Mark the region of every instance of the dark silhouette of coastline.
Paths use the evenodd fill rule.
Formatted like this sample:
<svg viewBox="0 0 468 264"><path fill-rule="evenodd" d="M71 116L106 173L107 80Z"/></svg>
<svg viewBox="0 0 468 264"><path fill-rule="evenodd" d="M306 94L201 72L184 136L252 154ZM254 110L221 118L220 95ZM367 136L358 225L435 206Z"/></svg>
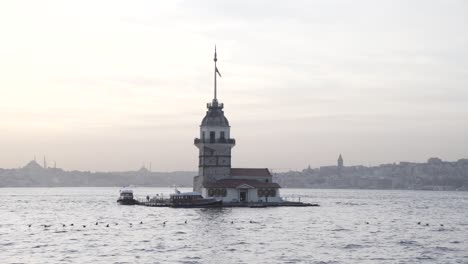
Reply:
<svg viewBox="0 0 468 264"><path fill-rule="evenodd" d="M196 172L179 171L171 172L152 172L144 167L136 171L116 172L101 172L79 171L75 170L71 171L66 171L62 169L40 166L37 162L33 160L23 167L15 169L0 169L0 187L115 187L119 187L132 185L136 186L155 187L165 187L175 185L182 187L191 187L194 176Z"/></svg>
<svg viewBox="0 0 468 264"><path fill-rule="evenodd" d="M463 159L453 162L443 161L438 158L430 158L427 162L423 163L404 162L367 167L365 166L344 166L341 154L336 166L326 166L314 169L308 168L301 171L292 171L274 174L274 178L282 187L297 188L337 188L360 189L399 189L422 190L461 190L468 191L468 159Z"/></svg>
<svg viewBox="0 0 468 264"><path fill-rule="evenodd" d="M273 173L273 180L285 188L338 188L361 189L401 189L424 190L468 190L468 159L462 159L453 162L443 161L438 158L431 158L425 163L404 162L367 167L363 166L344 166L343 159L339 158L336 166L325 166L318 168L307 168L301 171L292 171L277 173ZM191 187L193 182L193 176L198 173L194 171L153 172L143 167L138 171L115 172L67 171L59 168L43 167L33 160L23 167L14 169L0 169L0 187L120 187L129 185L151 187L165 187L175 185L182 187Z"/></svg>

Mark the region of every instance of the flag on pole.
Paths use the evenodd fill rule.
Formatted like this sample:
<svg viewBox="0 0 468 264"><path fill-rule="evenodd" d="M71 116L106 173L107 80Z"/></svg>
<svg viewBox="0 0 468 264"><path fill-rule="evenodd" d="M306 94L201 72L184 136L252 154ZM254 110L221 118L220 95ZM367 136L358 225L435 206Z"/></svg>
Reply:
<svg viewBox="0 0 468 264"><path fill-rule="evenodd" d="M217 67L215 68L216 72L216 74L217 72L220 78L221 76L221 75Z"/></svg>

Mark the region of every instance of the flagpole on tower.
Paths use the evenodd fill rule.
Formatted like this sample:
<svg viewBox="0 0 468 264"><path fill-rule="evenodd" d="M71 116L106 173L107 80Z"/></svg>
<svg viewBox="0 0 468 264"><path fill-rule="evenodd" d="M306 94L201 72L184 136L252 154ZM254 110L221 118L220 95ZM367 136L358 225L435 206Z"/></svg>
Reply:
<svg viewBox="0 0 468 264"><path fill-rule="evenodd" d="M217 101L217 75L216 77L217 73L217 68L216 64L217 60L216 45L215 45L214 62L215 66L214 73L214 101Z"/></svg>

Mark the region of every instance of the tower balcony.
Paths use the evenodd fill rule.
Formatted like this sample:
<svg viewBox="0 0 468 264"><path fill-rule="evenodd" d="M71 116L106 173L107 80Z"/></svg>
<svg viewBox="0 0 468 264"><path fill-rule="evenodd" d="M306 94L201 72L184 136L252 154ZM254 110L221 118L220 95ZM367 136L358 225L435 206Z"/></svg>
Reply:
<svg viewBox="0 0 468 264"><path fill-rule="evenodd" d="M223 103L218 103L218 102L213 100L213 102L211 103L207 103L207 107L208 109L217 108L223 109L223 105L224 107Z"/></svg>
<svg viewBox="0 0 468 264"><path fill-rule="evenodd" d="M194 140L194 144L206 143L209 144L230 144L235 145L235 139L218 138L216 139L205 139L195 138Z"/></svg>

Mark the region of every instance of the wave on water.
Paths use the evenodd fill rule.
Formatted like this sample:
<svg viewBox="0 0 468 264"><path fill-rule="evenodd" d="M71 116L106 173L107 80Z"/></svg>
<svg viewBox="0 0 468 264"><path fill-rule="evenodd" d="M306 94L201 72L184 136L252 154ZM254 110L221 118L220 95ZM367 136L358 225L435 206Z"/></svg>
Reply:
<svg viewBox="0 0 468 264"><path fill-rule="evenodd" d="M416 257L417 260L431 260L435 258L425 255L420 256Z"/></svg>
<svg viewBox="0 0 468 264"><path fill-rule="evenodd" d="M367 203L361 203L345 202L336 202L336 204L351 206L358 206L367 205Z"/></svg>
<svg viewBox="0 0 468 264"><path fill-rule="evenodd" d="M133 252L153 252L157 250L153 248L135 248L137 249L132 249Z"/></svg>
<svg viewBox="0 0 468 264"><path fill-rule="evenodd" d="M343 248L346 249L359 249L365 247L365 246L357 244L348 244Z"/></svg>
<svg viewBox="0 0 468 264"><path fill-rule="evenodd" d="M420 245L417 241L411 240L403 240L399 241L400 246L401 245L408 246L420 246Z"/></svg>
<svg viewBox="0 0 468 264"><path fill-rule="evenodd" d="M48 247L50 245L44 244L40 245L37 245L32 247L33 249L45 247Z"/></svg>
<svg viewBox="0 0 468 264"><path fill-rule="evenodd" d="M350 229L342 228L338 228L334 229L329 230L333 232L346 231L352 231Z"/></svg>
<svg viewBox="0 0 468 264"><path fill-rule="evenodd" d="M237 243L232 244L235 245L245 245L249 244L243 241L241 241Z"/></svg>
<svg viewBox="0 0 468 264"><path fill-rule="evenodd" d="M453 248L443 247L437 246L439 247L435 247L435 248L437 251L448 252L458 251L460 250Z"/></svg>

